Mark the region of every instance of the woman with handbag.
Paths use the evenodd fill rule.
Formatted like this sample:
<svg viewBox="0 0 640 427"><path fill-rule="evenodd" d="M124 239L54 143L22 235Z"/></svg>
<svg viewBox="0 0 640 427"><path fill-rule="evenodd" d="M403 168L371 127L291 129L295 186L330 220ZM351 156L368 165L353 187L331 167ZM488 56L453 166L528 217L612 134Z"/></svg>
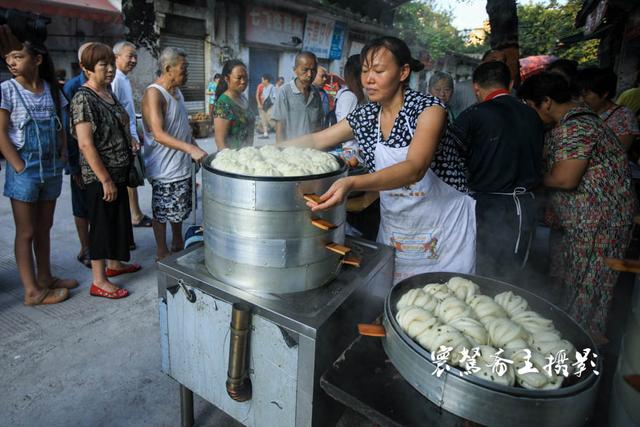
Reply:
<svg viewBox="0 0 640 427"><path fill-rule="evenodd" d="M248 77L247 68L241 60L229 60L223 65L222 76L216 90L216 103L214 109L214 122L215 140L218 150L229 148L240 148L253 145L255 122L255 114L250 110L247 98L243 95L248 83Z"/></svg>
<svg viewBox="0 0 640 427"><path fill-rule="evenodd" d="M274 85L271 84L272 77L268 74L264 74L262 78L256 94L256 99L258 106L259 115L261 120L261 125L264 133L258 138L263 139L267 139L271 125L271 114L274 103L276 91Z"/></svg>
<svg viewBox="0 0 640 427"><path fill-rule="evenodd" d="M93 43L82 52L81 65L88 79L73 97L71 104L71 115L72 125L81 153L80 163L83 181L86 188L90 228L90 250L93 278L90 295L114 299L128 297L128 291L110 282L111 277L140 270L140 264L123 264L130 259L129 245L133 233L130 214L127 187L133 159L131 139L129 129L127 112L112 94L110 84L115 75L115 57L110 47L101 43Z"/></svg>

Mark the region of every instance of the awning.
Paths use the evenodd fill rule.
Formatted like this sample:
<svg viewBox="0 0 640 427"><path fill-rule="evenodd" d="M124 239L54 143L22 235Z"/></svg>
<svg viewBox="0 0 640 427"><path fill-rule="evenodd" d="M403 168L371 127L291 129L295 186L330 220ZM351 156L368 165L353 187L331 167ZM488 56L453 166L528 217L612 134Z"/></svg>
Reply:
<svg viewBox="0 0 640 427"><path fill-rule="evenodd" d="M47 16L62 16L89 20L106 23L121 23L123 19L121 10L108 0L4 0L0 0L0 7L20 10Z"/></svg>

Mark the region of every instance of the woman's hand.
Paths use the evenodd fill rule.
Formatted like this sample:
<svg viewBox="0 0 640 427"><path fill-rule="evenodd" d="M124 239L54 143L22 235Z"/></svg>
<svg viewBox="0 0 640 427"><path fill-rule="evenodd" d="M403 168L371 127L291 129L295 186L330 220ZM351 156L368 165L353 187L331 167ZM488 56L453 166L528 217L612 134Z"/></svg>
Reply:
<svg viewBox="0 0 640 427"><path fill-rule="evenodd" d="M107 202L112 202L116 200L117 199L118 191L116 186L112 180L110 179L109 179L103 182L102 181L103 191L103 200Z"/></svg>
<svg viewBox="0 0 640 427"><path fill-rule="evenodd" d="M313 212L329 209L342 203L353 188L353 180L350 176L349 177L341 178L334 182L327 192L320 196L321 203L317 204L313 202L307 202L307 206L310 207Z"/></svg>
<svg viewBox="0 0 640 427"><path fill-rule="evenodd" d="M131 141L131 149L133 153L133 154L137 154L140 150L140 143L134 138L132 138Z"/></svg>
<svg viewBox="0 0 640 427"><path fill-rule="evenodd" d="M19 163L18 167L14 167L14 170L19 174L25 171L26 165L25 161L20 158L20 165Z"/></svg>

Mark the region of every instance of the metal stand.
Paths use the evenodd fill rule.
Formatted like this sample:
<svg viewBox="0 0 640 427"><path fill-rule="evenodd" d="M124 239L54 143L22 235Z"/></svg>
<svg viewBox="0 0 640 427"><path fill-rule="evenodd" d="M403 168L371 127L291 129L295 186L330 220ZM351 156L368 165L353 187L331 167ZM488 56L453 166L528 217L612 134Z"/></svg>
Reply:
<svg viewBox="0 0 640 427"><path fill-rule="evenodd" d="M193 396L193 392L189 389L182 385L180 385L180 397L181 419L181 427L192 427L194 424L194 413Z"/></svg>

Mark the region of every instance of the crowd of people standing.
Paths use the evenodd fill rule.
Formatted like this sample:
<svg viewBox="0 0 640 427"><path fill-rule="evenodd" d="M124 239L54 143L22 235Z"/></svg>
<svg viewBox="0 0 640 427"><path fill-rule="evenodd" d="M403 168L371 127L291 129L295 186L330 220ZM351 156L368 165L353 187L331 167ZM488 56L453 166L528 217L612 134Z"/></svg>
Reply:
<svg viewBox="0 0 640 427"><path fill-rule="evenodd" d="M516 91L504 52L488 51L468 82L456 83L448 73L433 72L426 94L409 87L410 74L424 68L401 39L386 36L367 43L360 54L346 59L343 85L333 95L326 91L327 73L313 53L304 51L296 54L291 81L263 74L252 101L246 94L250 78L247 66L237 58L226 62L207 87L207 102L218 150L253 146L256 129L260 139L275 131L276 144L310 146L321 150L352 149L368 173L341 178L310 208L316 212L342 203L351 191L379 191L377 240L395 248L395 281L429 270L474 273L512 281L526 264L539 221L550 227L551 274L562 307L595 336L604 336L616 274L605 266L604 257L622 257L629 241L632 219L638 208L631 181L628 152L639 135L637 95L623 94L616 103L616 76L609 70L590 68L581 70L564 59L524 81ZM61 192L63 167L71 176L72 205L80 246L77 260L93 270L92 295L114 299L128 296L128 291L112 282L110 278L139 270L141 265L129 262L135 246L132 227L152 227L157 245L157 261L183 248L182 223L190 213L194 166L208 154L195 143L181 87L188 79L188 59L183 50L168 47L158 57L158 77L148 85L141 100L142 132L137 127L135 105L129 77L137 63L136 46L130 43L84 43L77 52L82 71L60 91L49 51L29 42L4 57L14 78L1 84L0 148L8 163L4 194L10 198L16 227L15 254L28 305L57 303L69 297L69 290L79 285L74 279L56 278L51 270L49 237L56 201ZM144 176L152 186L151 219L140 208L136 188L136 158L144 163ZM544 219L538 216L540 195L545 195ZM167 223L171 229L171 243L167 243Z"/></svg>
<svg viewBox="0 0 640 427"><path fill-rule="evenodd" d="M2 99L0 107L0 148L7 162L4 196L10 198L16 230L15 244L16 262L25 291L25 305L55 304L65 300L79 283L74 279L57 278L52 274L50 262L50 233L57 199L62 192L62 171L66 168L71 177L72 208L80 245L78 261L92 269L91 295L113 299L128 297L128 291L112 282L113 277L135 272L142 268L141 264L130 263L130 251L136 248L132 227L153 227L157 245L157 260L183 248L182 223L191 212L192 160L200 162L207 153L198 147L192 135L187 109L179 87L186 83L188 63L184 51L169 47L160 54L158 77L146 90L142 101L143 139L138 134L132 88L127 75L137 66L136 46L126 41L110 46L96 42L82 44L77 53L82 72L59 88L51 56L46 47L28 42L4 55L13 78L0 84ZM152 186L152 220L140 210L136 188L147 178ZM166 223L171 223L173 237L170 250L166 242ZM138 158L143 147L144 159Z"/></svg>

